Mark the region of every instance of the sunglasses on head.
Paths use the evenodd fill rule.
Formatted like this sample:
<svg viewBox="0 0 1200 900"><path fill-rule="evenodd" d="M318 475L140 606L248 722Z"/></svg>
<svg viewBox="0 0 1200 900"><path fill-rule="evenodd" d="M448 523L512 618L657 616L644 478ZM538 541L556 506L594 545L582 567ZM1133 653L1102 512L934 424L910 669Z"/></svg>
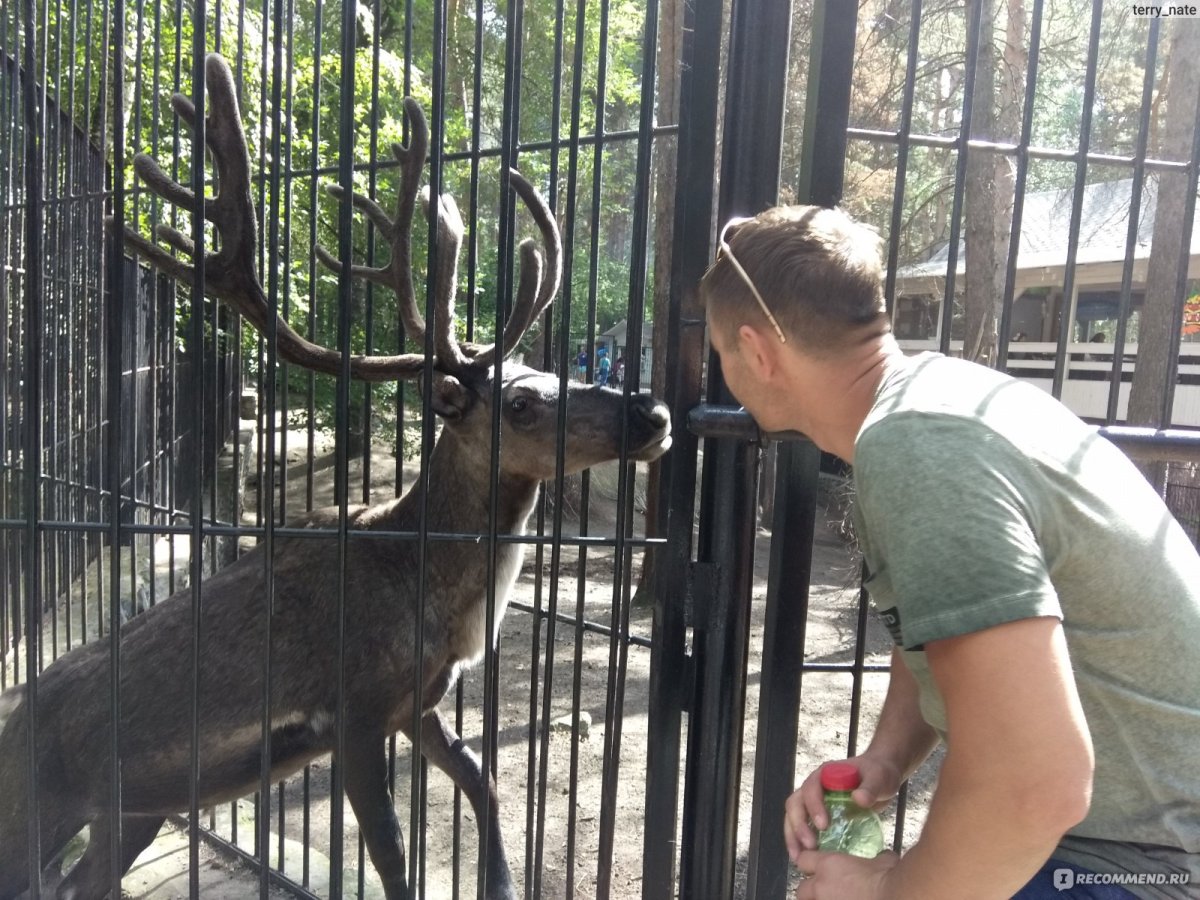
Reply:
<svg viewBox="0 0 1200 900"><path fill-rule="evenodd" d="M782 329L747 272L734 255L726 236L732 228L738 227L751 219L751 217L735 217L727 222L719 234L717 259L724 255L743 280L757 301L763 313L773 327L781 343L786 344L787 339Z"/></svg>

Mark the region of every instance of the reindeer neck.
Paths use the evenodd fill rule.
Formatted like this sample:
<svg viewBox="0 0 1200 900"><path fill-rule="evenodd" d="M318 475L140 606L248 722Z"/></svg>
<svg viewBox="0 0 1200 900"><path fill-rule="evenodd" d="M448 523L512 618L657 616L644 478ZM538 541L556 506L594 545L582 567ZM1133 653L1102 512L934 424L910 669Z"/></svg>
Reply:
<svg viewBox="0 0 1200 900"><path fill-rule="evenodd" d="M477 447L468 447L462 437L444 428L430 456L428 482L430 493L428 507L428 526L430 530L463 533L485 533L489 527L490 499L490 463ZM498 533L523 533L536 497L538 482L529 479L506 476L502 471L498 484L496 528ZM421 496L418 484L397 502L388 518L399 527L414 527Z"/></svg>

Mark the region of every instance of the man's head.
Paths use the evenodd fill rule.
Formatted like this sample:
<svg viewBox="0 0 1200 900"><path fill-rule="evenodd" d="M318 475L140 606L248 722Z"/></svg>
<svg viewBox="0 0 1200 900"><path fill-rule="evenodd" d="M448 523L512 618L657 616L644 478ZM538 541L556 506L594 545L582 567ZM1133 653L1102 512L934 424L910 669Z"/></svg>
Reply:
<svg viewBox="0 0 1200 900"><path fill-rule="evenodd" d="M873 229L855 222L841 210L809 206L780 206L728 227L724 238L728 251L720 252L700 284L711 328L723 328L730 337L743 324L772 335L775 331L754 295L755 288L785 335L801 351L815 356L831 355L865 338L889 331L884 301L879 236Z"/></svg>
<svg viewBox="0 0 1200 900"><path fill-rule="evenodd" d="M765 428L784 427L778 386L774 378L782 363L806 360L825 365L846 358L891 332L884 301L879 236L873 229L857 223L840 210L808 206L784 206L770 209L749 220L731 222L724 232L716 260L701 281L700 292L706 308L710 338L721 359L726 381L734 394Z"/></svg>

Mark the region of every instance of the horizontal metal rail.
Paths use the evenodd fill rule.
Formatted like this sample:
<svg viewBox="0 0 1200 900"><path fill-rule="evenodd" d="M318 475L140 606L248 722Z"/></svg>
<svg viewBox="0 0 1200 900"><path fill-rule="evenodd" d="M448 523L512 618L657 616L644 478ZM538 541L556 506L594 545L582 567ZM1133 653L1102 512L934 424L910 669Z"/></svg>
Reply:
<svg viewBox="0 0 1200 900"><path fill-rule="evenodd" d="M1096 431L1124 451L1130 458L1140 461L1200 462L1200 431L1114 425L1096 427ZM809 441L806 436L796 431L762 432L745 408L722 405L701 404L688 413L688 429L698 437L727 438L753 442L770 441Z"/></svg>
<svg viewBox="0 0 1200 900"><path fill-rule="evenodd" d="M426 538L431 542L458 542L479 544L493 537L488 533L453 533L431 532L426 536L410 531L358 530L350 528L347 533L354 538L399 540L416 542ZM616 547L619 538L586 535L554 537L550 534L500 534L495 535L497 542L536 545L550 545L557 543L567 546L588 547ZM105 533L109 525L105 523L38 520L38 531L72 533L88 532ZM185 525L132 524L121 528L124 534L158 537L172 535L192 535L192 527ZM265 529L260 526L211 525L206 522L203 527L204 537L264 537ZM336 538L339 532L332 527L317 528L276 526L273 531L276 536L311 540ZM646 547L666 545L668 539L626 537L620 540L627 546ZM0 519L0 530L16 530L23 526L22 519Z"/></svg>
<svg viewBox="0 0 1200 900"><path fill-rule="evenodd" d="M912 134L873 129L849 128L846 133L849 138L877 143L900 144L902 139L910 146L915 146L940 149L958 149L962 142L959 137ZM1023 148L1022 144L976 139L970 139L966 142L968 149L989 151L997 154L1014 156L1023 152L1033 159L1069 162L1080 162L1081 155L1077 149L1073 150L1038 147ZM1188 162L1149 158L1142 160L1135 156L1092 153L1088 152L1082 157L1089 165L1094 164L1133 167L1140 163L1147 169L1152 171L1185 172L1191 170Z"/></svg>

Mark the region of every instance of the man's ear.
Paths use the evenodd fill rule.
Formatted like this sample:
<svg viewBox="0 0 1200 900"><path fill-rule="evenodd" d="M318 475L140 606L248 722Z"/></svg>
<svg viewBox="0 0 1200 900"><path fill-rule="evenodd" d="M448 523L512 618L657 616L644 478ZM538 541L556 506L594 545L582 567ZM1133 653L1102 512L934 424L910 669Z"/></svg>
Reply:
<svg viewBox="0 0 1200 900"><path fill-rule="evenodd" d="M461 419L468 411L471 401L471 396L469 391L455 376L435 374L431 394L431 406L436 414L449 421L455 421Z"/></svg>
<svg viewBox="0 0 1200 900"><path fill-rule="evenodd" d="M740 345L741 355L746 364L761 381L769 380L778 367L777 353L779 346L773 335L768 335L747 324L742 324L738 329L737 338Z"/></svg>

